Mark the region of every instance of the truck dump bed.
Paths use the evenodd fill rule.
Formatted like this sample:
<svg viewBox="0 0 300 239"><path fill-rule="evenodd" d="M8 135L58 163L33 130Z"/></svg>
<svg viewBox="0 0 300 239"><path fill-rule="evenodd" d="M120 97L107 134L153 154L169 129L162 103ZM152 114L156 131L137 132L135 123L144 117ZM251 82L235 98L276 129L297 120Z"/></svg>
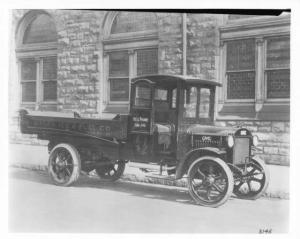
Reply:
<svg viewBox="0 0 300 239"><path fill-rule="evenodd" d="M77 113L71 114L67 114L56 112L29 112L25 110L20 110L20 114L21 120L20 124L21 128L21 132L25 134L32 134L43 135L45 138L45 135L57 135L61 134L65 135L84 136L99 138L110 139L125 140L127 139L127 135L128 115L117 115L110 119L104 119L82 118Z"/></svg>

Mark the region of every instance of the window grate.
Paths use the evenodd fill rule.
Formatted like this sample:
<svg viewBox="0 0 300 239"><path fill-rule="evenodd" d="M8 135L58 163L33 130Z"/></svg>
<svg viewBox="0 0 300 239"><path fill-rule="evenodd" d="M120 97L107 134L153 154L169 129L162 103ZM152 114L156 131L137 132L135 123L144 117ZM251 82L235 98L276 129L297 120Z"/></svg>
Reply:
<svg viewBox="0 0 300 239"><path fill-rule="evenodd" d="M227 98L230 99L253 99L255 96L255 72L250 71L252 72L242 72L228 73L227 76L228 76L227 81Z"/></svg>
<svg viewBox="0 0 300 239"><path fill-rule="evenodd" d="M137 50L137 75L154 74L158 73L158 49L144 49L140 50Z"/></svg>
<svg viewBox="0 0 300 239"><path fill-rule="evenodd" d="M21 80L24 81L36 81L37 73L37 65L36 61L33 60L35 59L25 59L27 60L22 60L21 65Z"/></svg>
<svg viewBox="0 0 300 239"><path fill-rule="evenodd" d="M267 68L275 68L282 67L289 68L290 62L290 41L289 37L282 37L278 38L271 38L267 40Z"/></svg>
<svg viewBox="0 0 300 239"><path fill-rule="evenodd" d="M57 100L57 82L55 81L48 81L43 83L44 89L44 101L53 101Z"/></svg>
<svg viewBox="0 0 300 239"><path fill-rule="evenodd" d="M43 58L43 80L56 80L57 78L57 57L55 56L51 57L47 57Z"/></svg>
<svg viewBox="0 0 300 239"><path fill-rule="evenodd" d="M239 40L229 41L227 44L227 58L226 62L227 74L227 99L253 99L255 96L255 39L246 39L244 40Z"/></svg>
<svg viewBox="0 0 300 239"><path fill-rule="evenodd" d="M22 102L35 102L36 100L36 83L34 82L22 82Z"/></svg>
<svg viewBox="0 0 300 239"><path fill-rule="evenodd" d="M290 39L287 35L282 37L276 37L267 39L267 51L266 64L267 68L266 72L267 82L267 98L273 99L278 98L290 98L290 69L289 71L290 63Z"/></svg>
<svg viewBox="0 0 300 239"><path fill-rule="evenodd" d="M110 79L110 100L113 101L128 101L129 97L129 79L127 78L119 78L115 79Z"/></svg>
<svg viewBox="0 0 300 239"><path fill-rule="evenodd" d="M272 71L267 71L267 97L270 98L289 98L290 96L290 70L270 70Z"/></svg>
<svg viewBox="0 0 300 239"><path fill-rule="evenodd" d="M121 51L119 52L114 52L110 53L109 58L109 76L112 77L128 77L129 75L129 56L127 52L128 51Z"/></svg>
<svg viewBox="0 0 300 239"><path fill-rule="evenodd" d="M254 70L255 68L255 43L254 39L248 39L246 40L239 40L231 41L227 43L227 70L230 71L235 70L233 71L244 70Z"/></svg>

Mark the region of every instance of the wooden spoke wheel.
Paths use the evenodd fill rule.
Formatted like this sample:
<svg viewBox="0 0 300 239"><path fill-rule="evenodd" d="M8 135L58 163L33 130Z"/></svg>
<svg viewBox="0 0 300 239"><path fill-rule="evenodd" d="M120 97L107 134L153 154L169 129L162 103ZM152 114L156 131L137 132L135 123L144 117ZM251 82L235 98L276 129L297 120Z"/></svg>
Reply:
<svg viewBox="0 0 300 239"><path fill-rule="evenodd" d="M211 157L207 156L208 157L202 157L193 162L189 168L188 173L188 186L190 194L197 204L210 207L217 207L221 205L226 202L231 195L233 190L233 178L232 173L229 168L225 162L218 158Z"/></svg>
<svg viewBox="0 0 300 239"><path fill-rule="evenodd" d="M81 167L81 163L80 156L78 152L74 146L67 144L62 143L55 146L51 151L49 156L48 169L50 175L52 180L53 180L54 184L62 186L68 186L75 182L78 178L80 174Z"/></svg>
<svg viewBox="0 0 300 239"><path fill-rule="evenodd" d="M125 163L124 161L120 161L120 162L114 164L110 164L96 168L96 172L97 174L100 178L101 179L105 181L115 181L119 179L122 176L125 169Z"/></svg>
<svg viewBox="0 0 300 239"><path fill-rule="evenodd" d="M265 164L261 159L257 158L255 159L253 158L249 164L247 164L246 168L241 168L241 172L234 175L235 179L233 192L238 198L247 199L251 199L253 200L259 198L266 190L268 186L269 182L269 173L267 168Z"/></svg>

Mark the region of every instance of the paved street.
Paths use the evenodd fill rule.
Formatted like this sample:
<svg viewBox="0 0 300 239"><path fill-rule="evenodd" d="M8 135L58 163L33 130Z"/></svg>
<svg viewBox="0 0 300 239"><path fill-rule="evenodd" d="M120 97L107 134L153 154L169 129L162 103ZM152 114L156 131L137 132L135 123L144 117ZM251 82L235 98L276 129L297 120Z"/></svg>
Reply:
<svg viewBox="0 0 300 239"><path fill-rule="evenodd" d="M142 184L127 182L104 183L95 178L81 177L75 186L65 188L52 185L46 172L9 168L9 231L14 232L118 232L144 233L149 232L159 232L164 233L168 232L203 233L209 232L214 233L258 233L260 229L271 229L273 233L288 232L288 220L289 200L261 199L254 201L240 200L232 197L227 203L218 208L208 208L194 205L191 201L187 191L181 188L170 187L158 185Z"/></svg>

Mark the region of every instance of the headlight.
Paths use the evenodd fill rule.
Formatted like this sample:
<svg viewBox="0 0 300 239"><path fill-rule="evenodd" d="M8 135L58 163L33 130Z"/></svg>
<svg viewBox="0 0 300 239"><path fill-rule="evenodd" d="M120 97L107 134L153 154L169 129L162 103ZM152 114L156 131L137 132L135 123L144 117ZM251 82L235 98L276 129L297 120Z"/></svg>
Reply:
<svg viewBox="0 0 300 239"><path fill-rule="evenodd" d="M229 148L232 148L234 145L234 139L232 135L229 135L227 138L227 143Z"/></svg>
<svg viewBox="0 0 300 239"><path fill-rule="evenodd" d="M252 142L253 146L258 146L259 141L258 136L254 135L252 139Z"/></svg>

